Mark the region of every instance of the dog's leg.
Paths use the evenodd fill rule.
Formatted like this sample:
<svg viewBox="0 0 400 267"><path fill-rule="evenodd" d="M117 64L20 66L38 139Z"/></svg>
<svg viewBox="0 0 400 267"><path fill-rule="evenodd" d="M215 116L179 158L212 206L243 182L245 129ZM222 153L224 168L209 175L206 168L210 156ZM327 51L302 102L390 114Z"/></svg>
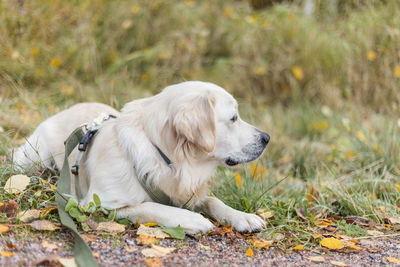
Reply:
<svg viewBox="0 0 400 267"><path fill-rule="evenodd" d="M259 216L239 211L232 208L223 203L222 201L214 197L206 197L199 208L207 214L215 219L219 222L224 224L228 224L232 226L237 230L241 232L250 232L259 230L265 227L265 221L260 218Z"/></svg>
<svg viewBox="0 0 400 267"><path fill-rule="evenodd" d="M117 214L118 218L127 218L134 222L138 220L142 223L153 222L168 227L175 227L179 225L189 234L194 234L200 232L207 233L215 226L210 221L199 214L188 210L164 205L153 202L145 202L136 206L117 209Z"/></svg>

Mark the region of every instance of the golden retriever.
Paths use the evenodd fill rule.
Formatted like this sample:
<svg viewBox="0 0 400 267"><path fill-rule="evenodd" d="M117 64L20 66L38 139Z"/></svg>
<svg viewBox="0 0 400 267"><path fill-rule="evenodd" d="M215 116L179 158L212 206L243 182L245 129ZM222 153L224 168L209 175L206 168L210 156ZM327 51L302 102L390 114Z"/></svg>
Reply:
<svg viewBox="0 0 400 267"><path fill-rule="evenodd" d="M196 81L189 81L166 87L160 94L151 97L135 100L126 104L120 113L107 105L96 103L84 103L78 104L51 117L40 124L24 145L18 148L15 153L15 162L22 168L29 168L34 162L39 162L46 167L60 170L64 159L64 142L74 129L87 122L91 121L101 113L114 114L117 118L106 121L91 142L82 160L80 168L80 190L83 194L79 201L83 206L92 200L94 192L99 196L104 208L116 210L118 218L128 218L134 222L154 222L169 227L182 226L187 233L207 232L213 228L213 224L207 219L197 212L203 212L221 223L231 225L239 231L255 231L265 227L265 222L258 216L233 209L218 199L208 195L210 179L219 165L231 166L254 160L262 154L269 141L269 135L241 120L238 111L238 104L228 92L215 84ZM160 190L170 198L172 205L165 205L155 202L137 179L146 175L146 183L149 187ZM75 160L77 153L77 148L70 157L71 163ZM171 161L171 165L167 163L162 154ZM186 203L190 210L181 208Z"/></svg>

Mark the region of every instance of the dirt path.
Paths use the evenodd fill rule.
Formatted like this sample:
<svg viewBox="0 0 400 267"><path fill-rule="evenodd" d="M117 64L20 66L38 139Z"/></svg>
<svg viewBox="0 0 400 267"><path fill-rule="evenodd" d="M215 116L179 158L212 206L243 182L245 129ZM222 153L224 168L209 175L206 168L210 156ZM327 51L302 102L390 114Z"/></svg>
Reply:
<svg viewBox="0 0 400 267"><path fill-rule="evenodd" d="M342 253L317 250L313 251L285 252L273 247L268 250L254 250L254 256L250 257L246 256L246 251L250 246L245 239L223 237L219 235L211 235L198 238L187 237L183 240L165 239L160 241L159 245L165 247L174 247L178 249L161 259L164 266L290 266L332 266L331 261L340 261L352 266L377 266L390 264L386 257L400 258L400 236L393 239L370 239L362 241L360 245L365 249L357 253ZM13 251L17 253L10 257L0 256L0 266L23 266L32 265L54 254L60 257L72 257L72 237L68 233L61 231L54 233L37 233L18 231L18 233L11 232L3 234L0 243L0 251ZM113 237L109 235L86 235L89 244L98 259L101 266L146 266L146 258L142 255L141 251L148 246L139 245L135 231L129 231L121 237ZM311 256L323 256L325 263L314 263L307 258ZM45 248L54 245L55 248Z"/></svg>

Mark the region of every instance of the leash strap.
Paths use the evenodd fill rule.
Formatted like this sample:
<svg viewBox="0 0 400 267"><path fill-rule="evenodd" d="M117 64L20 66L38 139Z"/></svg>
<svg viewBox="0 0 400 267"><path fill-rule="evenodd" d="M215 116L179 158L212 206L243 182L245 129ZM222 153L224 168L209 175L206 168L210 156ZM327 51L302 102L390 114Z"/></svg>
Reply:
<svg viewBox="0 0 400 267"><path fill-rule="evenodd" d="M70 216L65 210L65 207L68 201L67 197L70 195L71 189L71 183L70 170L68 161L68 157L85 135L85 134L81 126L71 134L65 142L65 156L63 165L58 183L57 188L56 200L58 208L58 212L60 219L61 223L70 230L71 230L74 236L75 240L73 251L75 258L76 263L81 267L98 267L97 261L94 257L90 248L89 247L79 234L73 220Z"/></svg>

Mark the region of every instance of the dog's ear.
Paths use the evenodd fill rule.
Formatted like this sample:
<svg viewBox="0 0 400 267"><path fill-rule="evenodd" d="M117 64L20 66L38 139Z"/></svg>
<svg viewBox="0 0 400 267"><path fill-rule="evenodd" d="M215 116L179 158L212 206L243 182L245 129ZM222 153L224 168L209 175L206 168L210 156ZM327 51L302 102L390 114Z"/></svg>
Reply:
<svg viewBox="0 0 400 267"><path fill-rule="evenodd" d="M189 97L180 103L176 110L172 119L175 132L178 139L184 139L204 151L209 153L214 150L216 141L215 111L215 100L213 96L209 94L206 95Z"/></svg>

